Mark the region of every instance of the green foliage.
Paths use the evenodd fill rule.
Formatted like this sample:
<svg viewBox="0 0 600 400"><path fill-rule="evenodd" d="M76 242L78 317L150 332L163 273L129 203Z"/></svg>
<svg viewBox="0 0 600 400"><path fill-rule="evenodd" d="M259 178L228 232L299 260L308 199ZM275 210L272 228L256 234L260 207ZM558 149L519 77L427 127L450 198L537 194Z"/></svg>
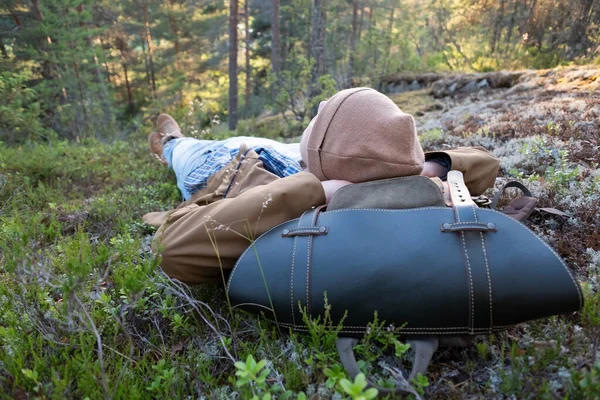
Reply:
<svg viewBox="0 0 600 400"><path fill-rule="evenodd" d="M486 342L481 342L476 344L477 351L480 357L485 361L487 361L490 355L488 345Z"/></svg>
<svg viewBox="0 0 600 400"><path fill-rule="evenodd" d="M583 397L586 398L596 398L600 397L600 360L590 369L590 371L584 374L582 378L578 383L579 387L582 391Z"/></svg>
<svg viewBox="0 0 600 400"><path fill-rule="evenodd" d="M444 139L444 132L440 129L432 129L421 133L419 136L419 141L421 142L423 149L430 149L442 143Z"/></svg>
<svg viewBox="0 0 600 400"><path fill-rule="evenodd" d="M394 341L395 353L396 357L402 357L410 348L410 344L406 343L407 344L404 344L398 341Z"/></svg>
<svg viewBox="0 0 600 400"><path fill-rule="evenodd" d="M598 350L600 347L600 291L592 289L588 283L584 287L584 303L583 308L581 311L581 323L588 336L592 341L594 349Z"/></svg>
<svg viewBox="0 0 600 400"><path fill-rule="evenodd" d="M25 142L28 140L48 139L56 135L52 131L44 127L41 122L42 114L41 106L38 100L39 94L35 89L27 87L27 80L30 79L30 74L24 70L17 72L4 72L0 73L0 140L12 145Z"/></svg>
<svg viewBox="0 0 600 400"><path fill-rule="evenodd" d="M378 395L378 390L374 388L367 389L367 382L364 374L360 373L355 378L354 382L347 379L341 379L339 382L340 387L342 388L344 393L348 395L351 399L356 400L370 400L376 398Z"/></svg>
<svg viewBox="0 0 600 400"><path fill-rule="evenodd" d="M238 388L249 384L254 381L257 385L264 385L267 377L270 371L268 368L265 368L267 361L263 360L257 363L254 359L252 355L248 355L245 363L239 361L235 363L237 380L236 385Z"/></svg>
<svg viewBox="0 0 600 400"><path fill-rule="evenodd" d="M236 373L237 378L236 383L236 387L240 388L245 398L250 398L253 400L269 400L276 397L277 393L281 392L282 388L277 385L269 386L266 379L271 369L265 368L268 362L264 359L257 363L254 359L252 355L248 355L246 362L239 361L235 363ZM283 396L288 398L292 394L288 392Z"/></svg>
<svg viewBox="0 0 600 400"><path fill-rule="evenodd" d="M345 312L343 317L337 323L333 321L331 314L331 307L328 303L326 292L324 295L324 310L323 317L319 316L312 318L308 315L305 308L300 308L302 319L307 328L309 339L309 345L314 349L318 349L319 351L316 356L317 361L316 366L322 368L328 365L337 358L336 349L335 344L339 333L343 328L343 322L347 314Z"/></svg>
<svg viewBox="0 0 600 400"><path fill-rule="evenodd" d="M175 373L175 368L170 368L166 367L166 363L164 359L160 359L158 363L152 366L152 370L154 370L154 376L150 385L145 389L154 393L161 396L167 397L170 390L170 381L172 380Z"/></svg>
<svg viewBox="0 0 600 400"><path fill-rule="evenodd" d="M314 116L319 103L336 93L336 81L329 75L321 75L314 86L312 81L313 77L312 73L315 61L301 53L298 49L294 49L288 56L288 68L282 71L279 76L271 75L271 85L277 94L274 100L275 109L280 112L283 118L291 128L295 125L306 126L309 119Z"/></svg>
<svg viewBox="0 0 600 400"><path fill-rule="evenodd" d="M345 370L341 364L335 364L330 368L325 368L323 372L328 379L327 379L325 383L328 388L333 389L339 384L341 380L345 380L346 374Z"/></svg>
<svg viewBox="0 0 600 400"><path fill-rule="evenodd" d="M429 386L429 382L427 377L419 373L416 377L411 380L415 388L419 395L424 395L425 391L425 388Z"/></svg>

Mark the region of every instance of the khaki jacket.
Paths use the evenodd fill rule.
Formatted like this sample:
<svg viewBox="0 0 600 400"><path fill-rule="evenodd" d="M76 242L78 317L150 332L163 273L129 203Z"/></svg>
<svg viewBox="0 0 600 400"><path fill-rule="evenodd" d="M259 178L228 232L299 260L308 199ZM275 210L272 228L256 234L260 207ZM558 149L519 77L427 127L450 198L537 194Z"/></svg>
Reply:
<svg viewBox="0 0 600 400"><path fill-rule="evenodd" d="M312 174L303 172L284 178L280 178L264 169L256 153L242 146L237 157L207 181L207 186L173 211L146 214L143 218L145 222L159 227L153 242L153 249L162 256L161 267L171 277L190 284L196 284L206 282L225 281L238 258L253 240L274 226L298 217L307 210L325 203L325 195L320 181ZM472 194L477 195L493 185L499 166L499 161L482 148L462 148L439 153L447 154L452 162L452 168L463 172L466 184Z"/></svg>

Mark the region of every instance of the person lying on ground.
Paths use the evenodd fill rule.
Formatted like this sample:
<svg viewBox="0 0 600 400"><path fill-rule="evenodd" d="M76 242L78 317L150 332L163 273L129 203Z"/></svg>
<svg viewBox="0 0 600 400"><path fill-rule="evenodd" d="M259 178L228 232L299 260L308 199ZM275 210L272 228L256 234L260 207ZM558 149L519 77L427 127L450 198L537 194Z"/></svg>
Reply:
<svg viewBox="0 0 600 400"><path fill-rule="evenodd" d="M303 212L327 203L335 191L348 184L402 176L421 175L431 177L441 190L445 190L442 180L450 169L460 170L471 193L477 195L492 187L499 168L499 160L480 147L462 148L453 150L423 153L412 116L403 112L386 96L370 88L355 88L341 91L319 106L318 113L305 130L299 146L267 142L258 138L230 139L218 142L199 143L184 139L176 122L167 116L161 116L157 123L159 132L148 137L154 155L174 168L180 188L186 200L176 210L144 215L145 222L159 227L153 242L153 249L162 256L161 267L171 277L190 284L219 281L230 272L238 258L253 240L276 225L301 216ZM213 170L205 167L217 154L225 155ZM272 168L269 158L291 163L283 168ZM196 167L205 169L204 173L194 174ZM205 145L225 150L214 151Z"/></svg>

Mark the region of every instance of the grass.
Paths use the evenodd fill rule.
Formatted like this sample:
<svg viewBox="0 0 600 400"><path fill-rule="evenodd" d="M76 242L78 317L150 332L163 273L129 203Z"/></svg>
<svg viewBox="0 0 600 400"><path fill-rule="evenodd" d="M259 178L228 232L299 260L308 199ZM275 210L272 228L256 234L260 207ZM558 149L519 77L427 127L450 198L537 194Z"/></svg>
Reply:
<svg viewBox="0 0 600 400"><path fill-rule="evenodd" d="M145 212L169 209L179 202L173 174L153 162L146 151L144 139L134 141L32 144L0 150L0 399L120 398L295 398L371 398L361 377L351 381L340 364L334 345L339 328L326 319L307 321L308 335L283 332L261 318L230 309L221 285L184 286L168 280L149 251L154 230L140 222ZM518 398L600 398L600 238L597 234L600 193L598 164L574 160L572 152L564 152L573 145L558 127L537 137L508 138L485 133L457 134L443 130L429 131L423 138L433 147L442 139L453 145L486 144L503 158L502 175L523 178L539 197L542 206L557 207L573 216L569 219L540 215L534 216L529 226L548 241L563 256L580 281L586 284L586 306L580 313L523 324L496 335L479 337L471 347L438 351L426 379L412 382L413 398L513 397ZM401 371L410 370L410 353L398 340L400 330L374 318L369 334L359 342L356 351L364 375L386 387Z"/></svg>
<svg viewBox="0 0 600 400"><path fill-rule="evenodd" d="M390 99L404 112L417 116L421 115L431 108L436 106L435 100L429 95L429 91L426 89L421 89L421 90L398 93L389 95Z"/></svg>

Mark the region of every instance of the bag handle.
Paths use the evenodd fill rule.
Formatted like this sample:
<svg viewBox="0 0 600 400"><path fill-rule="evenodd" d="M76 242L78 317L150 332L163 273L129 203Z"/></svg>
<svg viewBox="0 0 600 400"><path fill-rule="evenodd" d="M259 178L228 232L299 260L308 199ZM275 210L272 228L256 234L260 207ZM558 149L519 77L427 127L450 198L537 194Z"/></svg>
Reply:
<svg viewBox="0 0 600 400"><path fill-rule="evenodd" d="M501 196L505 191L508 188L514 187L519 189L523 192L523 196L514 199L501 211L505 214L521 222L525 221L535 209L538 199L534 197L527 187L518 181L509 181L495 194L490 204L490 208L497 209L497 204Z"/></svg>
<svg viewBox="0 0 600 400"><path fill-rule="evenodd" d="M439 341L437 337L420 338L407 340L415 352L412 370L409 376L409 381L416 377L419 373L424 375L426 372L432 357L439 345ZM342 364L352 379L353 379L361 372L354 355L353 348L358 341L356 338L346 338L340 338L336 341L336 345ZM376 388L381 394L387 394L412 393L411 389L407 381L401 382L396 381L396 386L394 389L384 388L375 384L367 379L368 387Z"/></svg>
<svg viewBox="0 0 600 400"><path fill-rule="evenodd" d="M534 211L539 211L562 217L570 218L571 216L568 214L555 208L549 207L535 207L538 201L524 185L517 181L510 181L501 188L494 196L489 208L496 209L497 204L500 197L504 192L506 188L513 187L520 189L523 192L524 196L512 200L502 211L506 214L522 222Z"/></svg>
<svg viewBox="0 0 600 400"><path fill-rule="evenodd" d="M512 187L520 189L523 192L524 196L533 198L532 194L528 188L520 182L513 180L505 184L494 196L490 204L490 208L495 209L499 200L499 199L506 189Z"/></svg>

